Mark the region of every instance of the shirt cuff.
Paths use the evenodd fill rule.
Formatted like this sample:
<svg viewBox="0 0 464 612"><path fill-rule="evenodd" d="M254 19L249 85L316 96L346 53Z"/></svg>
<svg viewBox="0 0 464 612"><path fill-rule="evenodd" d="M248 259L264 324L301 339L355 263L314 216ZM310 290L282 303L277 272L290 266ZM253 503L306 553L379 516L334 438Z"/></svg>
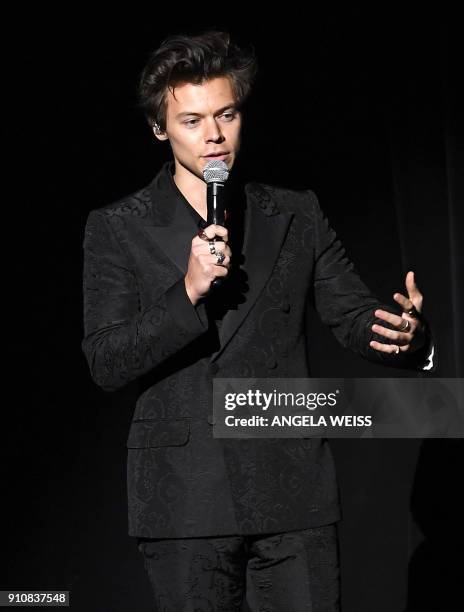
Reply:
<svg viewBox="0 0 464 612"><path fill-rule="evenodd" d="M431 370L434 366L433 360L435 349L433 344L432 343L431 349L428 356L427 356L425 365L420 369L424 370Z"/></svg>

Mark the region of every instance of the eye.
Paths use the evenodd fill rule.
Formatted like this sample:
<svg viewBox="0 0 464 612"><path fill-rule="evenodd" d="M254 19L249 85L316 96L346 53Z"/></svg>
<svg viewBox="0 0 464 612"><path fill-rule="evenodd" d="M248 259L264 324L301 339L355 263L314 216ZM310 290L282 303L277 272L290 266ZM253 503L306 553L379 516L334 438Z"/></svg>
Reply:
<svg viewBox="0 0 464 612"><path fill-rule="evenodd" d="M231 111L230 111L223 114L222 117L226 119L226 121L230 121L235 118L235 113Z"/></svg>
<svg viewBox="0 0 464 612"><path fill-rule="evenodd" d="M188 126L188 127L192 127L200 120L196 119L192 119L190 120L184 121L184 124Z"/></svg>

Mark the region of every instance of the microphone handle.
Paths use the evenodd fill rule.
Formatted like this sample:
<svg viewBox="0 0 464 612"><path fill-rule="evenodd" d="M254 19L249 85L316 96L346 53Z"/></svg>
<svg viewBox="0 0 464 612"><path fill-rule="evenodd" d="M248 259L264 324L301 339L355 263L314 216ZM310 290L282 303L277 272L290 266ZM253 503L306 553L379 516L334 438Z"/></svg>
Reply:
<svg viewBox="0 0 464 612"><path fill-rule="evenodd" d="M207 185L207 225L214 224L223 226L225 225L224 190L225 184L221 182L212 182ZM212 281L211 286L214 288L221 286L223 282L223 278L221 277Z"/></svg>

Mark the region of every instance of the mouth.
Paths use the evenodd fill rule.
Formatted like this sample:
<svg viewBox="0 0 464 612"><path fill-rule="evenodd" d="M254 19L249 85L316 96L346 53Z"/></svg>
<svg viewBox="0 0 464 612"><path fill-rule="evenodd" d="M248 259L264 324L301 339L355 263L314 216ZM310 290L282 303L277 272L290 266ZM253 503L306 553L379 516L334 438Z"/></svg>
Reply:
<svg viewBox="0 0 464 612"><path fill-rule="evenodd" d="M219 160L225 160L228 156L229 158L229 153L227 152L220 152L216 154L211 154L206 156L202 156L205 158L203 159L212 160L214 159Z"/></svg>

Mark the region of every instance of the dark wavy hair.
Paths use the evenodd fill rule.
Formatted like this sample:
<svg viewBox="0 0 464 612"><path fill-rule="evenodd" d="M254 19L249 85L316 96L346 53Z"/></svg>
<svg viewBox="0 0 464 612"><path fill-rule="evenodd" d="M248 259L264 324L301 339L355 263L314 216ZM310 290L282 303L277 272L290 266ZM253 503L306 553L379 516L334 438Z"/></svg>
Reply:
<svg viewBox="0 0 464 612"><path fill-rule="evenodd" d="M254 48L252 44L242 48L232 42L229 33L217 31L207 31L197 35L173 35L164 40L158 49L151 54L140 75L137 93L137 106L144 114L150 126L158 125L163 132L166 128L166 95L169 89L174 94L175 87L184 83L200 84L215 77L229 77L237 105L240 109L250 93L257 70L257 63Z"/></svg>

